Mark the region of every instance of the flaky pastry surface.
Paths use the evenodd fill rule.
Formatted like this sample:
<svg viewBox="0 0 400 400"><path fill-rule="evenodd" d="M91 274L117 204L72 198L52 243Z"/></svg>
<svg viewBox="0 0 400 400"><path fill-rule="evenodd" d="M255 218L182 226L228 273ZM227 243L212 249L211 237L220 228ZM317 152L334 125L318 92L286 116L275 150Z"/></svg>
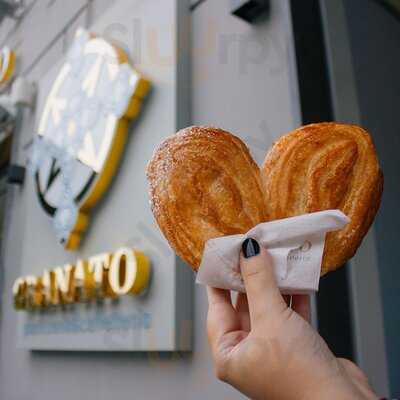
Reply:
<svg viewBox="0 0 400 400"><path fill-rule="evenodd" d="M383 176L380 170L374 146L369 134L359 126L333 123L320 123L304 126L283 136L276 142L268 153L261 169L265 188L267 212L267 220L273 220L328 209L340 209L350 218L350 222L343 229L327 234L325 244L321 273L323 274L339 267L353 256L372 223L380 204L383 187Z"/></svg>
<svg viewBox="0 0 400 400"><path fill-rule="evenodd" d="M148 165L147 175L150 186L150 200L153 213L160 228L177 254L196 270L200 264L205 242L209 239L226 235L244 233L260 222L266 221L265 197L259 168L253 160L247 148L240 139L220 129L209 127L189 127L166 139L156 150Z"/></svg>
<svg viewBox="0 0 400 400"><path fill-rule="evenodd" d="M259 223L329 209L341 209L350 219L350 223L340 231L327 233L321 269L322 274L337 268L353 256L372 223L380 204L383 187L383 176L380 170L374 146L369 134L359 126L333 123L319 123L305 126L288 133L276 141L268 153L260 170L251 157L247 148L240 139L221 129L209 127L189 127L166 139L156 150L148 165L147 174L150 185L150 200L153 213L160 228L175 251L196 271L199 267L205 243L209 239L221 236L244 233Z"/></svg>

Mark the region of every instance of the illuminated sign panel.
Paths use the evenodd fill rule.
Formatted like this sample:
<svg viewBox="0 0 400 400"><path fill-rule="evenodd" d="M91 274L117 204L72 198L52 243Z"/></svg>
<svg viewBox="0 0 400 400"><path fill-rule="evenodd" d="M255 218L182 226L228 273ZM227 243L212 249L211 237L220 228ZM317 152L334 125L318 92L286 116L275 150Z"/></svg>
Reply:
<svg viewBox="0 0 400 400"><path fill-rule="evenodd" d="M128 63L124 52L102 39L83 31L78 32L70 51L37 79L38 95L37 99L38 123L33 146L28 150L23 146L21 157L25 158L25 150L29 151L29 167L31 171L18 195L18 200L24 207L24 225L17 264L13 265L21 277L15 282L13 301L20 311L14 313L17 326L14 339L19 349L46 351L186 351L191 349L193 278L191 270L184 267L165 241L154 222L148 202L148 188L145 176L146 165L156 145L167 135L189 124L190 86L190 72L187 57L190 51L186 33L186 24L190 16L185 3L177 0L165 0L159 3L157 14L151 2L114 2L90 27L91 31L118 36L118 42L140 69L152 81L151 112L140 113L140 121L134 123L128 145L124 146L127 123L138 111L149 85ZM97 210L91 207L102 192L97 190L98 185L105 190L119 161L119 154L123 150L123 164L111 191ZM86 236L82 236L89 212L99 212ZM151 269L144 269L137 249L151 260ZM138 268L129 268L131 255ZM66 251L64 246L77 248L75 252ZM116 24L123 30L114 31ZM65 246L57 244L58 237ZM7 295L12 296L12 286Z"/></svg>
<svg viewBox="0 0 400 400"><path fill-rule="evenodd" d="M149 82L140 76L129 64L125 52L103 39L80 29L77 33L66 60L53 84L44 107L37 132L30 162L30 169L35 179L36 190L44 210L51 216L57 236L66 249L76 249L79 245L81 236L88 224L88 213L105 191L115 171L125 143L129 119L133 118L138 114L141 103L149 88Z"/></svg>
<svg viewBox="0 0 400 400"><path fill-rule="evenodd" d="M51 306L57 306L108 298L114 299L119 296L130 294L136 295L142 292L148 285L150 274L150 263L144 253L124 247L112 254L104 253L91 257L87 260L78 260L75 265L68 264L49 270L45 270L42 275L38 276L31 275L18 278L13 285L14 307L19 310L33 310Z"/></svg>

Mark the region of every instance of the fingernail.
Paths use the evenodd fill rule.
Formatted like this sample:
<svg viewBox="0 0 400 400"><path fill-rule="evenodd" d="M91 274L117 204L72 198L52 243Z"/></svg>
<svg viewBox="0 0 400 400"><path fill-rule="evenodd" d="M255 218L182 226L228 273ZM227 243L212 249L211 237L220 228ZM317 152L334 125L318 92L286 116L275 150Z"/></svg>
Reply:
<svg viewBox="0 0 400 400"><path fill-rule="evenodd" d="M245 258L249 258L258 255L260 252L260 247L258 243L255 239L251 238L248 238L243 242L242 247L242 251Z"/></svg>

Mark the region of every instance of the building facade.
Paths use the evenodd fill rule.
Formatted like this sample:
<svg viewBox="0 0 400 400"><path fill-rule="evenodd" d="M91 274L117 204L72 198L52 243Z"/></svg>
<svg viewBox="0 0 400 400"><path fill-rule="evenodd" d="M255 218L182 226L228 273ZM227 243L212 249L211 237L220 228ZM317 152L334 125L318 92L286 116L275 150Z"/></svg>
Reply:
<svg viewBox="0 0 400 400"><path fill-rule="evenodd" d="M193 284L192 274L174 255L158 232L148 206L145 166L154 148L161 139L188 125L208 125L219 126L241 137L249 147L254 159L260 163L271 143L281 135L307 122L324 118L365 124L377 132L382 125L381 118L391 122L394 114L386 115L387 107L369 119L372 103L365 101L374 91L363 70L367 49L359 50L366 22L377 14L381 25L388 21L391 36L398 32L400 25L392 24L392 16L374 2L364 9L365 19L354 19L363 2L310 1L302 12L291 1L271 0L268 11L253 23L233 14L233 1L142 0L109 2L104 0L25 0L23 13L17 21L7 17L0 23L0 43L14 49L17 58L16 73L37 85L37 94L34 108L20 108L7 163L28 168L36 133L48 94L80 27L118 45L127 55L132 65L150 81L151 89L136 121L130 124L123 155L108 190L94 209L92 221L77 252L69 253L58 242L50 221L37 202L32 177L27 173L23 185L3 185L3 230L1 241L0 397L6 399L105 398L244 398L239 393L215 378L205 330L207 303L204 287ZM110 333L104 325L98 332L73 333L61 332L24 338L24 322L13 307L12 286L17 277L104 252L112 252L123 246L134 246L138 243L153 263L153 274L147 297L137 300L135 307L149 314L154 328L150 342L143 337L137 339L137 331ZM376 230L369 235L357 257L338 275L322 285L321 296L313 299L314 323L338 354L353 358L367 373L377 391L383 395L399 395L400 391L395 379L399 350L395 337L400 329L392 308L400 302L393 283L399 275L384 254L393 250L389 241L384 241L385 229L398 232L386 212L393 211L398 197L394 181L397 166L383 137L395 146L390 122L385 122L382 137L374 137L389 178L386 202L392 205L378 219ZM307 114L307 107L317 109L307 90L307 75L301 67L305 54L301 47L301 32L316 32L320 33L323 50L322 80L327 84L327 93L320 92L328 108L317 110L319 114ZM319 24L309 19L309 30L296 22L306 10L317 10ZM323 294L337 291L338 284L345 300L339 311ZM346 332L339 334L324 318L329 312L336 324L343 320ZM379 70L382 87L394 74L396 64L388 64L386 81ZM382 95L386 104L397 97L394 93ZM399 40L386 44L394 51ZM125 311L130 306L122 300L120 305Z"/></svg>

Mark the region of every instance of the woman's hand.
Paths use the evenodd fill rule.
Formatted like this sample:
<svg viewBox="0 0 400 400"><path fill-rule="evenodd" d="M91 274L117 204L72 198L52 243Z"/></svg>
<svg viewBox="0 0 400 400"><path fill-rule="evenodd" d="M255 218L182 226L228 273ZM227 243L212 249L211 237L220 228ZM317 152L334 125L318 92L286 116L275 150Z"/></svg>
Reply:
<svg viewBox="0 0 400 400"><path fill-rule="evenodd" d="M248 239L243 243L240 264L247 295L239 294L235 306L231 302L230 292L222 289L207 288L209 301L208 322L208 335L218 378L230 384L252 399L284 400L303 399L378 399L371 389L363 372L354 364L348 360L336 358L329 349L324 341L309 323L310 316L309 297L304 295L293 296L292 308L288 307L277 286L267 251L259 246L255 239Z"/></svg>

